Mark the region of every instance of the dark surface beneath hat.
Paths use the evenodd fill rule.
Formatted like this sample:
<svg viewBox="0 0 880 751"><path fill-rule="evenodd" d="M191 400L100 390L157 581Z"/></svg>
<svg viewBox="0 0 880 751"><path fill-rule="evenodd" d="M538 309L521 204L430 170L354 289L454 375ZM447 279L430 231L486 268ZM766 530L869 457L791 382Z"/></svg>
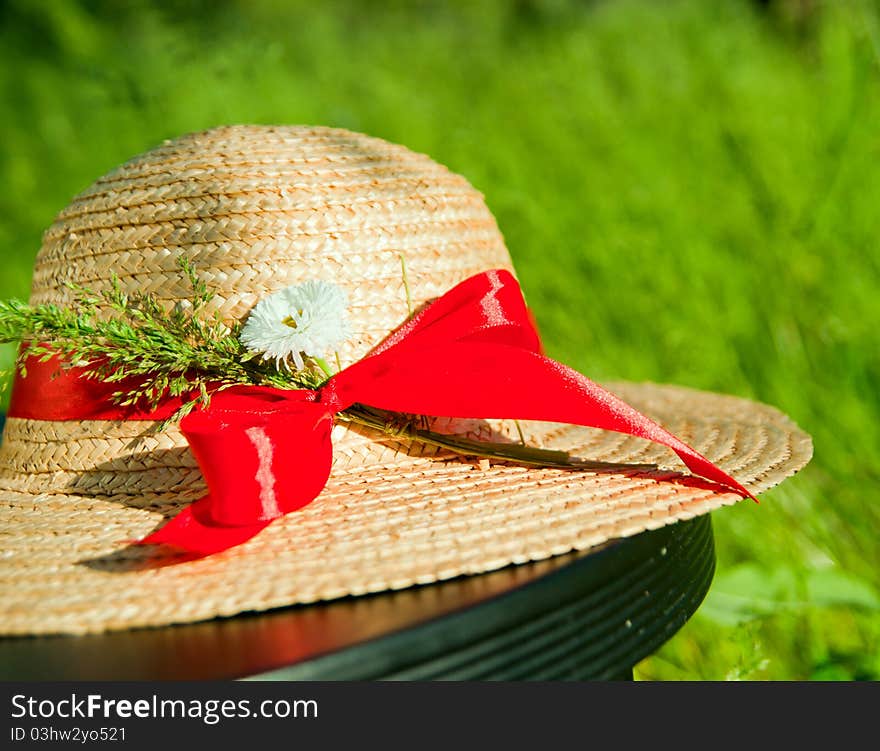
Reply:
<svg viewBox="0 0 880 751"><path fill-rule="evenodd" d="M0 680L153 680L254 678L296 680L433 679L555 680L618 679L631 677L632 667L671 637L697 609L710 585L716 564L710 516L706 515L612 543L597 552L569 554L473 576L396 591L184 625L77 636L0 638Z"/></svg>

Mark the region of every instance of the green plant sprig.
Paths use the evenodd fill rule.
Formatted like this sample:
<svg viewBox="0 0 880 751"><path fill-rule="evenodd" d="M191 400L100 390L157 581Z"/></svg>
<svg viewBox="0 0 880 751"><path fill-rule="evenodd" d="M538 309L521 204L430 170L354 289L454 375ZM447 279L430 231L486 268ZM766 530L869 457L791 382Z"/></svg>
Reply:
<svg viewBox="0 0 880 751"><path fill-rule="evenodd" d="M17 300L0 301L0 342L23 342L15 364L21 375L27 376L26 363L32 356L43 362L58 354L67 366L84 366L83 377L120 385L120 390L112 394L114 404L155 408L165 396L186 397L183 407L170 421L177 421L199 404L208 406L212 394L234 385L268 385L283 388L315 388L326 380L326 374L314 366L290 374L245 349L239 339L240 324L226 325L217 314L205 316L205 309L214 296L186 258L179 263L192 292L190 299L166 309L152 294L126 294L115 276L108 289L97 292L80 285L68 284L73 296L71 307L43 304L32 306Z"/></svg>

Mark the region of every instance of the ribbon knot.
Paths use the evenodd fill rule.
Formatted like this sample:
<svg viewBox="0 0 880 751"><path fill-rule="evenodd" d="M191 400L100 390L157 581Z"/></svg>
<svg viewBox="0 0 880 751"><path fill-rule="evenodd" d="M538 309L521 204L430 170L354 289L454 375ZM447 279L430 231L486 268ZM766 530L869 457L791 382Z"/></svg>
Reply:
<svg viewBox="0 0 880 751"><path fill-rule="evenodd" d="M539 337L514 276L504 270L492 270L466 279L402 325L364 358L334 375L317 391L251 386L233 387L214 395L208 409L197 409L182 420L180 425L207 482L208 494L185 509L141 543L168 543L204 556L246 541L275 519L308 504L320 494L329 479L332 462L331 431L335 415L357 403L390 412L452 418L539 420L574 424L621 432L650 440L671 448L691 471L745 497L752 497L748 490L692 448L606 390L569 367L543 356ZM171 414L179 403L171 399L157 411L133 415L109 404L109 395L119 386L66 375L54 380L46 364L29 364L30 377L16 380L9 416L36 419L160 419Z"/></svg>
<svg viewBox="0 0 880 751"><path fill-rule="evenodd" d="M342 411L351 406L351 404L346 404L342 399L337 391L335 379L331 377L318 391L318 402L323 405L334 415Z"/></svg>

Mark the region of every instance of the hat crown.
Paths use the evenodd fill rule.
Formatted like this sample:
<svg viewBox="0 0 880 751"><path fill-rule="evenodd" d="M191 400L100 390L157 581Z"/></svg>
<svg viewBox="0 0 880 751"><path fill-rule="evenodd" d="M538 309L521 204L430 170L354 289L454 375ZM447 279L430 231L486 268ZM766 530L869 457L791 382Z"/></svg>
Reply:
<svg viewBox="0 0 880 751"><path fill-rule="evenodd" d="M182 136L134 158L97 180L66 207L47 231L35 265L31 303L69 304L71 293L65 283L73 282L98 291L107 288L115 274L125 292L149 292L168 305L192 295L177 263L186 256L216 296L210 305L227 321L242 320L260 299L288 286L310 280L328 280L347 290L351 336L338 350L343 366L361 358L409 314L402 262L403 258L412 303L415 307L438 296L472 274L492 268L513 268L496 223L481 195L463 178L425 156L376 138L340 129L297 126L230 126Z"/></svg>

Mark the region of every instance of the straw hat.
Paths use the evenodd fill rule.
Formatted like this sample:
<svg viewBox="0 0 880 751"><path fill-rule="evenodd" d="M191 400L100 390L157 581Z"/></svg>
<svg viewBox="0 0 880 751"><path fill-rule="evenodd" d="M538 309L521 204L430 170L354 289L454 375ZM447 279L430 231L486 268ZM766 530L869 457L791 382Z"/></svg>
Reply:
<svg viewBox="0 0 880 751"><path fill-rule="evenodd" d="M9 420L0 453L0 634L79 633L176 623L421 584L592 547L732 504L740 496L691 479L672 451L640 439L572 425L524 423L526 442L598 461L656 463L657 471L573 471L479 461L367 431L335 425L333 470L325 490L308 507L277 520L245 544L210 557L188 561L161 547L130 546L204 493L203 479L179 431L150 434L143 422ZM266 294L309 279L331 280L349 293L352 335L339 351L343 367L357 361L406 319L408 310L399 257L406 257L410 292L417 307L475 273L494 268L514 269L501 235L480 194L464 179L424 156L375 138L327 127L222 127L169 141L111 171L75 199L47 230L34 270L31 303L70 303L67 281L102 289L115 272L125 290L150 292L169 305L186 295L177 262L184 253L217 295L212 304L226 320L241 319ZM807 464L812 452L810 438L778 410L751 401L670 386L616 383L610 389L677 435L758 494ZM446 427L478 438L489 433L516 436L512 421L460 421Z"/></svg>

